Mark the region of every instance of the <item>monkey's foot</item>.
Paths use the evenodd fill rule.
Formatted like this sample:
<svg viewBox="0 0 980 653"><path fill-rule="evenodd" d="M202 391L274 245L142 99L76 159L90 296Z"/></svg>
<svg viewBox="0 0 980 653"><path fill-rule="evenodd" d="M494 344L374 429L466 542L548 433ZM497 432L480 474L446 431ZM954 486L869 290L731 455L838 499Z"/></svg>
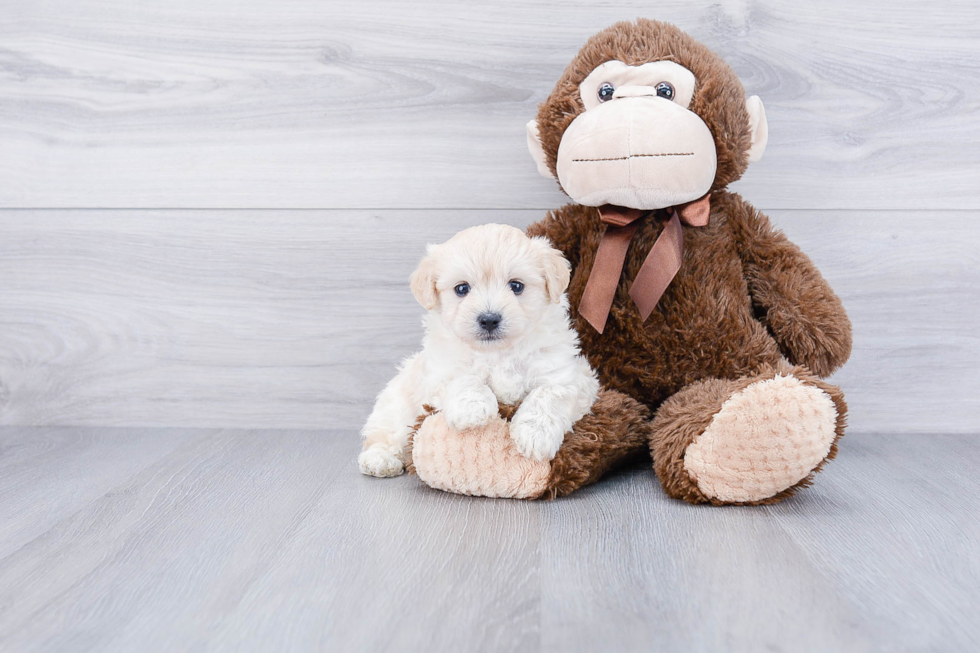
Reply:
<svg viewBox="0 0 980 653"><path fill-rule="evenodd" d="M772 497L802 481L828 456L837 434L838 412L834 401L828 393L791 375L777 375L771 378L754 382L727 398L705 429L686 449L683 466L704 497L717 502L732 503L755 502Z"/></svg>
<svg viewBox="0 0 980 653"><path fill-rule="evenodd" d="M613 391L601 390L591 412L578 421L564 439L553 460L537 461L521 455L511 432L512 420L518 411L518 406L499 405L497 415L487 425L456 432L450 428L443 414L429 411L421 417L406 451L407 469L427 485L444 491L477 496L533 499L563 496L598 480L610 469L644 454L651 436L651 423L648 409L627 396Z"/></svg>
<svg viewBox="0 0 980 653"><path fill-rule="evenodd" d="M522 456L510 435L508 422L500 417L493 417L487 425L460 431L451 430L442 412L427 416L413 437L411 454L414 471L422 482L436 489L467 495L512 498L535 498L544 493L551 469L550 461L539 462Z"/></svg>

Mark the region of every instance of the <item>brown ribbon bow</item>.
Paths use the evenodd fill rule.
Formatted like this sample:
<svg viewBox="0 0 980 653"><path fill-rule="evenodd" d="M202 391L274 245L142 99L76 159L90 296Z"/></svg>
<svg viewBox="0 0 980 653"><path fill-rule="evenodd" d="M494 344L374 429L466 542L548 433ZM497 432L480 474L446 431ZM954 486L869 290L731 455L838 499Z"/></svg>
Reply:
<svg viewBox="0 0 980 653"><path fill-rule="evenodd" d="M605 205L599 209L601 219L607 227L597 250L594 262L578 311L601 335L608 317L623 268L630 241L649 211ZM646 258L631 286L629 292L644 321L648 318L681 266L683 250L683 234L682 221L689 226L707 226L710 209L710 194L698 200L670 209L670 217Z"/></svg>

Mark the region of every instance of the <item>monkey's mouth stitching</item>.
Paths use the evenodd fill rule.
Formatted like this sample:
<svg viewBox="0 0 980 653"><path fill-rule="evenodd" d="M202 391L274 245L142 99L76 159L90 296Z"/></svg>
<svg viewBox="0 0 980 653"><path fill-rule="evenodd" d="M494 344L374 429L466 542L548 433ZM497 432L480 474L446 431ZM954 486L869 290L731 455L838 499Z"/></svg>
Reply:
<svg viewBox="0 0 980 653"><path fill-rule="evenodd" d="M619 157L580 159L573 159L572 162L591 162L614 161L627 160L632 158L651 157L685 156L693 156L694 152L681 152L677 153L666 153L644 154L637 154Z"/></svg>

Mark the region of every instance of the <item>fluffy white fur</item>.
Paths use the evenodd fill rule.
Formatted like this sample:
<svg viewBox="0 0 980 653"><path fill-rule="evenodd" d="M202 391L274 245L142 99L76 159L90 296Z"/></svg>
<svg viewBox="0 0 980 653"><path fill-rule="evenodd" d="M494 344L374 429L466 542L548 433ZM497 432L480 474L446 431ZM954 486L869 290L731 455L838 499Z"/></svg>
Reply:
<svg viewBox="0 0 980 653"><path fill-rule="evenodd" d="M577 336L568 322L568 301L564 294L569 282L569 264L544 238L529 238L520 230L506 225L488 224L464 230L442 245L432 245L410 280L413 294L427 311L422 351L405 360L397 373L380 394L362 432L365 447L358 460L362 473L375 476L396 476L404 470L403 454L411 428L426 404L442 411L449 425L456 430L482 426L498 415L497 402L522 404L511 422L510 433L520 454L539 461L552 459L573 424L592 409L599 387L596 376L579 350ZM489 312L500 314L501 322L495 334L489 334L477 323L480 315ZM461 298L454 289L465 282L470 292ZM523 292L515 293L511 281L523 283Z"/></svg>

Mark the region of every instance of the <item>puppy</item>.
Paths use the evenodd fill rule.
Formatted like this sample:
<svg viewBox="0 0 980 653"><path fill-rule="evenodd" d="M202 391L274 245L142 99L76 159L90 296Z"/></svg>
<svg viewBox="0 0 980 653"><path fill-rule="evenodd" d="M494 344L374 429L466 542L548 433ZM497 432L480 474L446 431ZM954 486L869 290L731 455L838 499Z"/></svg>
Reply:
<svg viewBox="0 0 980 653"><path fill-rule="evenodd" d="M521 404L510 424L510 434L520 454L539 461L552 459L574 423L591 410L599 388L597 377L579 350L577 337L568 320L568 301L564 294L570 279L570 264L544 237L528 238L521 230L507 225L489 224L466 229L440 245L429 245L425 256L409 280L413 294L427 312L423 320L425 331L422 350L404 361L398 373L381 392L362 431L365 446L358 459L361 473L382 477L399 475L404 469L403 455L412 426L426 404L442 411L450 427L459 430L482 426L498 415L498 403Z"/></svg>

